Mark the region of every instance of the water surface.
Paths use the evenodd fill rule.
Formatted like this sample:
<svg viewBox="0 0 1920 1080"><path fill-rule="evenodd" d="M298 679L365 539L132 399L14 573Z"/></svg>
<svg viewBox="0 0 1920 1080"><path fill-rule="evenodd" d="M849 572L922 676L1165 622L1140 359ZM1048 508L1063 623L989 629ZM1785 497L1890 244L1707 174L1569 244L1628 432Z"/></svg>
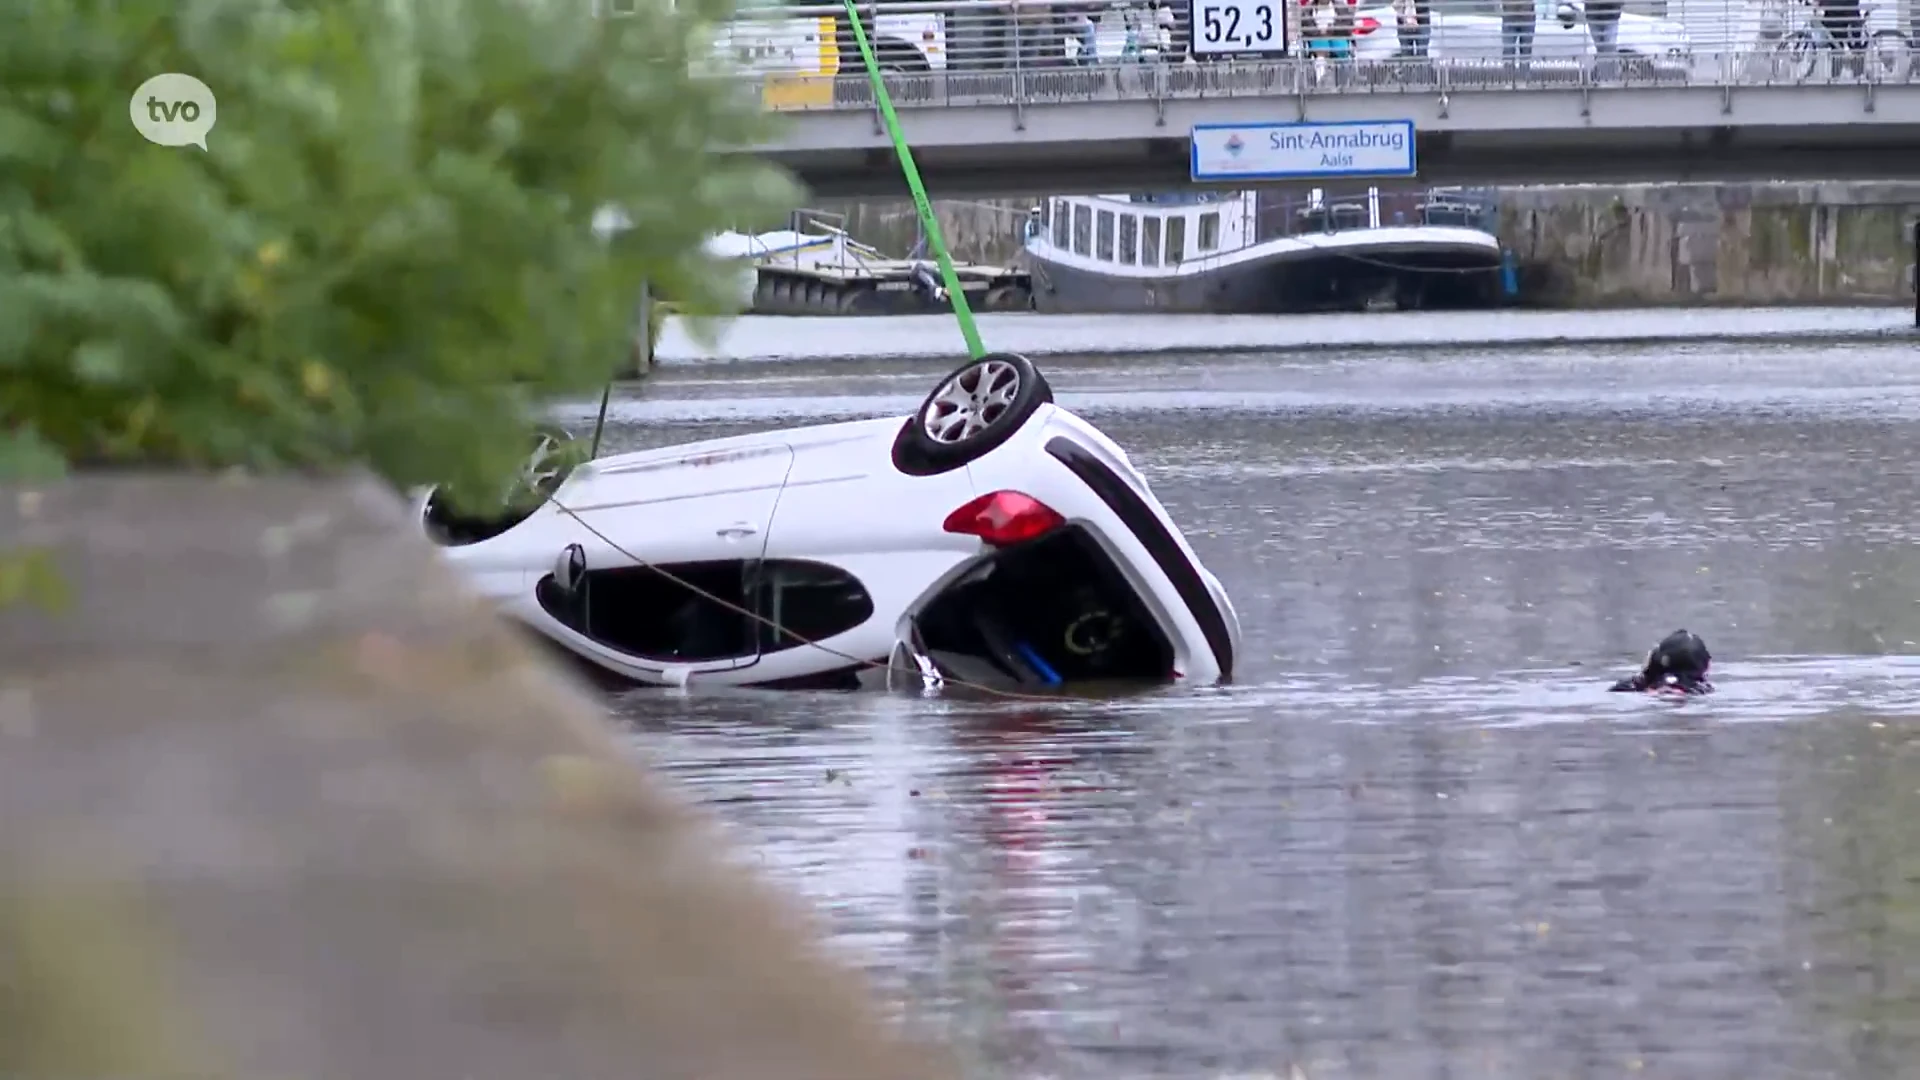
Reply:
<svg viewBox="0 0 1920 1080"><path fill-rule="evenodd" d="M614 703L637 748L736 831L743 857L811 900L837 949L865 968L905 1017L961 1047L979 1077L1493 1077L1887 1077L1920 1075L1920 486L1920 349L1911 344L1393 348L1324 356L1181 355L1047 363L1059 399L1120 439L1235 599L1247 637L1237 686L1065 706L820 694L629 694ZM672 368L615 401L612 444L628 446L910 409L950 361L854 361ZM1656 638L1683 624L1711 642L1720 693L1679 704L1603 692Z"/></svg>

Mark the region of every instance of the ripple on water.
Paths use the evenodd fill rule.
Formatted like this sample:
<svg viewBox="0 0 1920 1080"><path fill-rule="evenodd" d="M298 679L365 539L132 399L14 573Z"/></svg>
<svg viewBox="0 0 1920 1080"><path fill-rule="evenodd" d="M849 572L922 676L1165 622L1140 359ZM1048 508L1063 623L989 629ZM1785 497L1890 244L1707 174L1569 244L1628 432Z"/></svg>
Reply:
<svg viewBox="0 0 1920 1080"><path fill-rule="evenodd" d="M965 1049L978 1077L1342 1077L1905 1076L1920 1045L1920 481L1915 478L1920 350L1861 344L1841 349L1701 345L1670 349L1378 350L1373 357L1049 362L1058 394L1122 442L1233 596L1245 630L1240 685L1060 706L878 695L638 693L614 703L643 752L737 836L737 855L813 901L840 952L861 965L906 1018ZM905 411L947 360L731 371L666 372L621 408L614 446L646 445L809 418ZM1702 631L1715 651L1716 695L1677 702L1604 691L1676 624Z"/></svg>

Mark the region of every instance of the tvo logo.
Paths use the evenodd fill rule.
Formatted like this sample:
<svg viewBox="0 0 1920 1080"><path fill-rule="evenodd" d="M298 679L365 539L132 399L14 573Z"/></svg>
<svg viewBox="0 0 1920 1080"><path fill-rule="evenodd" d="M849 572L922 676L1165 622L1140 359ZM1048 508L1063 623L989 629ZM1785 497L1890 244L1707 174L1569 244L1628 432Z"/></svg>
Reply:
<svg viewBox="0 0 1920 1080"><path fill-rule="evenodd" d="M165 73L148 78L133 94L129 104L129 115L135 129L150 142L167 147L195 146L207 150L206 137L217 121L217 103L209 87L197 78L181 73Z"/></svg>

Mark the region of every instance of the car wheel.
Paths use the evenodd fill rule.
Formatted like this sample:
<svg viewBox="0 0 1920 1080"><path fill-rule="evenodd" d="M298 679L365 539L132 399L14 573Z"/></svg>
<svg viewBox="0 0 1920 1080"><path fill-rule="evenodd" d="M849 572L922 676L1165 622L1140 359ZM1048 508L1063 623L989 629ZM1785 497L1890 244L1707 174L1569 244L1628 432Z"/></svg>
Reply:
<svg viewBox="0 0 1920 1080"><path fill-rule="evenodd" d="M894 466L911 475L933 475L966 465L1001 445L1026 422L1039 407L1054 400L1049 385L1029 359L1012 353L990 353L964 364L941 381L902 426L893 447Z"/></svg>

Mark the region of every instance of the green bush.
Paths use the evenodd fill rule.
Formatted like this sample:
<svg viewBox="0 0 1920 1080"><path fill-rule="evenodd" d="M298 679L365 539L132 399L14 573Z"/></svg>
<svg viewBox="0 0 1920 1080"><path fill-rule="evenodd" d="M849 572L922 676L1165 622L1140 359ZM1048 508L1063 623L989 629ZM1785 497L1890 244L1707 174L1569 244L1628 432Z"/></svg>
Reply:
<svg viewBox="0 0 1920 1080"><path fill-rule="evenodd" d="M557 396L591 394L630 359L636 289L643 278L696 314L725 312L725 273L700 247L719 228L771 224L799 200L796 187L769 166L716 152L761 137L766 117L736 84L689 74L729 0L643 2L633 15L600 20L583 0L9 0L0 46L0 482L50 475L67 466L140 465L329 469L365 463L397 484L442 483L463 504L490 500L525 461L540 404ZM218 98L207 150L150 145L131 125L128 100L148 76L177 70L200 78ZM622 206L634 228L607 244L588 225L597 207Z"/></svg>

